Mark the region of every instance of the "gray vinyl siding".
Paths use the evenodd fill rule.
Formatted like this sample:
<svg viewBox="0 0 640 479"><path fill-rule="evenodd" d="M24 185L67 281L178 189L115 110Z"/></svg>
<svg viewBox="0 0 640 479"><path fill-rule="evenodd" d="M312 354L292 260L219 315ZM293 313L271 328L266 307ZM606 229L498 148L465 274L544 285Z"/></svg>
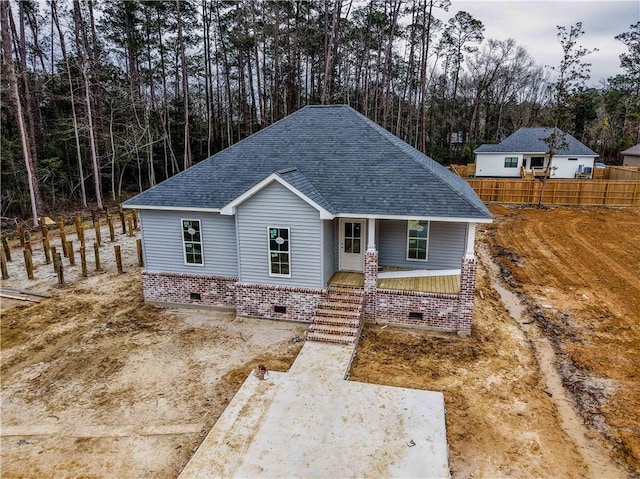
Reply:
<svg viewBox="0 0 640 479"><path fill-rule="evenodd" d="M323 223L323 265L323 271L324 275L323 280L323 284L327 283L331 276L337 270L336 263L335 241L334 220L325 220Z"/></svg>
<svg viewBox="0 0 640 479"><path fill-rule="evenodd" d="M146 271L162 272L185 273L228 276L236 276L238 272L235 227L235 219L231 216L222 216L216 213L211 213L180 211L139 210L142 231L145 266ZM182 236L182 219L200 220L203 251L204 265L185 265Z"/></svg>
<svg viewBox="0 0 640 479"><path fill-rule="evenodd" d="M237 207L236 215L240 254L240 281L247 283L254 283L286 286L319 288L323 287L323 267L321 258L322 224L318 211L312 207L278 183L272 183ZM269 263L267 233L267 227L290 228L290 258L291 278L269 276Z"/></svg>
<svg viewBox="0 0 640 479"><path fill-rule="evenodd" d="M389 266L406 267L418 269L459 269L464 252L466 236L466 223L430 222L428 253L428 262L406 260L407 248L407 221L399 220L380 220L378 224L379 264L383 266Z"/></svg>

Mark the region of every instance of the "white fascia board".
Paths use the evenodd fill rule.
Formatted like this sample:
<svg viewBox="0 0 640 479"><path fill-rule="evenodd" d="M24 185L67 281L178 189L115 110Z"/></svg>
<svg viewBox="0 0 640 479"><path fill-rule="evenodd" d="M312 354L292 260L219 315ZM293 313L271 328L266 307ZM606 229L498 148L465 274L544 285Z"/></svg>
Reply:
<svg viewBox="0 0 640 479"><path fill-rule="evenodd" d="M493 223L493 218L469 218L449 217L427 216L405 215L379 215L371 214L349 213L339 213L335 215L335 217L344 218L382 219L397 220L413 220L432 221L445 222L468 223Z"/></svg>
<svg viewBox="0 0 640 479"><path fill-rule="evenodd" d="M319 211L321 219L333 219L335 216L325 209L299 190L283 179L275 173L272 173L261 181L239 196L224 206L219 210L221 215L234 215L237 206L241 204L248 199L273 182L276 181L315 209Z"/></svg>
<svg viewBox="0 0 640 479"><path fill-rule="evenodd" d="M187 207L166 206L138 205L122 205L123 209L151 210L177 211L207 212L212 213L220 213L220 209L216 208L209 208Z"/></svg>

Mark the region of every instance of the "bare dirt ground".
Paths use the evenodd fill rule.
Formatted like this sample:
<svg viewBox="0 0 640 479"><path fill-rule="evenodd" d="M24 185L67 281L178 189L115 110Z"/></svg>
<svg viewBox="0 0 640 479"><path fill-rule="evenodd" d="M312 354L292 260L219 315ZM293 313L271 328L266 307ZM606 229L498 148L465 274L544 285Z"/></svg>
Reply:
<svg viewBox="0 0 640 479"><path fill-rule="evenodd" d="M634 210L557 208L552 210L493 208L497 221L478 237L489 245L502 270L495 268L485 247L479 270L473 335L468 338L388 327L366 326L351 375L355 380L445 392L450 459L454 477L594 477L592 464L580 451L572 431L564 427L555 391L548 388L531 337L509 315L492 285L501 275L528 305L528 314L554 342L567 388L575 394L588 422L588 437L603 443L606 451L632 474L638 463L638 340L640 251L630 246L639 238L640 211ZM176 477L252 368L262 361L275 370L287 370L301 346L290 339L303 334L304 326L263 320L238 319L231 313L185 309L161 310L142 303L139 269L135 264L135 239L118 234L125 261L125 274L117 275L106 228L102 250L104 271L80 279L78 266L65 269L68 286L56 288L53 270L35 249L36 280L26 280L19 248L15 247L9 278L2 286L48 291L54 296L37 305L2 299L1 336L1 477Z"/></svg>
<svg viewBox="0 0 640 479"><path fill-rule="evenodd" d="M492 207L497 220L478 236L488 245L501 270L490 266L482 253L478 278L473 335L464 339L425 332L366 326L358 351L358 359L352 371L351 379L384 384L444 391L451 465L455 477L639 477L640 399L640 248L640 211L636 209L559 208L549 209ZM554 344L563 381L588 426L566 426L555 390L551 390L542 370L535 332L527 333L511 318L492 285L499 275L521 296L526 308L524 319L537 325L543 340L547 338ZM612 459L603 465L588 453L580 454L583 431L587 442L593 441Z"/></svg>
<svg viewBox="0 0 640 479"><path fill-rule="evenodd" d="M135 239L119 234L117 240L123 249L125 275L117 275L111 244L107 241L101 249L103 271L81 280L78 266L70 267L65 263L68 286L57 289L52 267L45 264L41 250L33 250L36 260L35 281L25 279L20 249L14 248L9 280L1 282L3 287L29 288L39 292L48 291L53 297L36 304L3 299L0 335L2 388L0 394L2 406L1 477L148 477L169 478L176 477L252 369L261 361L274 370L287 371L303 343L293 344L291 339L304 333L302 325L261 320L237 319L233 313L191 309L167 310L145 305L142 299L139 269L136 265Z"/></svg>

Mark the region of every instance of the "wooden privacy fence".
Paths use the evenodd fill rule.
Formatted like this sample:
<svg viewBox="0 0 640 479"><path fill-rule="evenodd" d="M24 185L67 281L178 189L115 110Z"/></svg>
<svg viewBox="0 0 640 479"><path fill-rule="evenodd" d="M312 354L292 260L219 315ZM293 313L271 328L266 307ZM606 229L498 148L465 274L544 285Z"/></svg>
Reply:
<svg viewBox="0 0 640 479"><path fill-rule="evenodd" d="M547 180L541 204L548 205L585 205L608 206L640 206L640 181L583 180ZM543 184L540 180L498 179L477 179L466 179L483 202L521 204L538 204Z"/></svg>

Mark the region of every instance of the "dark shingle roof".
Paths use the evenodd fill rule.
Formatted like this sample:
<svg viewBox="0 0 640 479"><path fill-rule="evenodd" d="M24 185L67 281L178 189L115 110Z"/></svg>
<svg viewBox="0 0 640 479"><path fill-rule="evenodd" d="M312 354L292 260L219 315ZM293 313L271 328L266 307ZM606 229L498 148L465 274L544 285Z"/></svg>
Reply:
<svg viewBox="0 0 640 479"><path fill-rule="evenodd" d="M540 127L538 128L521 128L498 144L484 144L477 148L473 153L489 153L493 152L506 153L544 153L548 151L548 146L542 139L548 137L554 130L554 128L548 127ZM568 145L568 148L556 151L556 155L573 155L596 156L599 155L569 134L565 134ZM560 134L564 134L561 130L555 128Z"/></svg>
<svg viewBox="0 0 640 479"><path fill-rule="evenodd" d="M633 156L640 156L640 144L638 144L628 149L621 152L622 155Z"/></svg>
<svg viewBox="0 0 640 479"><path fill-rule="evenodd" d="M146 207L221 208L274 172L331 213L450 217L488 219L492 216L467 182L345 104L329 106L308 106L125 202L128 207Z"/></svg>

